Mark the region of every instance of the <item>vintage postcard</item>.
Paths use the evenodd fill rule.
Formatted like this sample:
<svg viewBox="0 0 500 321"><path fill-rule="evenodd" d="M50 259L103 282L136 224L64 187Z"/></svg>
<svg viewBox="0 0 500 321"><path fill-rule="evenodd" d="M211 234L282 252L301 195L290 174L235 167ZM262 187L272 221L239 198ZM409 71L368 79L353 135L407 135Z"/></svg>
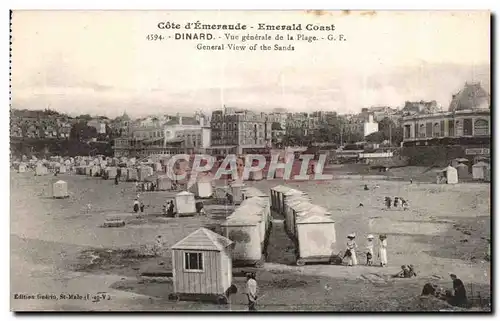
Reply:
<svg viewBox="0 0 500 321"><path fill-rule="evenodd" d="M28 11L11 11L10 194L10 305L12 311L276 311L420 312L424 311L491 312L491 161L490 11Z"/></svg>

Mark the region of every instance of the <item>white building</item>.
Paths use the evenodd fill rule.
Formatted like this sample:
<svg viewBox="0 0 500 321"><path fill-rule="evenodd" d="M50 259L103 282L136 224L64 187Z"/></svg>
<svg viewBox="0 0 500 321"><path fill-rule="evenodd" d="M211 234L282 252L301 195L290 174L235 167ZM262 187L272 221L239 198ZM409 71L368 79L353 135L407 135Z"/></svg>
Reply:
<svg viewBox="0 0 500 321"><path fill-rule="evenodd" d="M378 131L379 129L378 123L374 121L372 113L371 115L370 113L368 121L364 123L364 135L365 137L373 133Z"/></svg>

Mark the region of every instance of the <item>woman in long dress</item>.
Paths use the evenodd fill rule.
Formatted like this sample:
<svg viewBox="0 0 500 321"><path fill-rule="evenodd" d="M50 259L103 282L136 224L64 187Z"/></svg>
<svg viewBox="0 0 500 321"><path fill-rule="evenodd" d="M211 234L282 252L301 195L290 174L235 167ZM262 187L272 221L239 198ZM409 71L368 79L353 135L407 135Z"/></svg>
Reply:
<svg viewBox="0 0 500 321"><path fill-rule="evenodd" d="M374 250L374 246L373 242L374 236L371 234L367 236L366 252L367 260L366 265L371 266L373 262Z"/></svg>
<svg viewBox="0 0 500 321"><path fill-rule="evenodd" d="M352 233L347 236L348 239L347 244L347 251L351 252L350 253L350 255L347 255L348 259L348 264L349 266L353 266L357 265L357 261L356 252L357 245L354 239L355 239L355 235L356 234Z"/></svg>
<svg viewBox="0 0 500 321"><path fill-rule="evenodd" d="M386 235L380 235L379 237L380 241L380 245L379 252L380 263L382 267L386 267L387 265L387 239Z"/></svg>

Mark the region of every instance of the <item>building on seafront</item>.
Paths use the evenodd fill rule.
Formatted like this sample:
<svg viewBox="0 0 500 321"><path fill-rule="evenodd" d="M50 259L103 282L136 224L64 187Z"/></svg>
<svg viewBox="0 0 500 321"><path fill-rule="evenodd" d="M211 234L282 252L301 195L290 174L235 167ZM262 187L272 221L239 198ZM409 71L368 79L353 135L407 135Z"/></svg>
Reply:
<svg viewBox="0 0 500 321"><path fill-rule="evenodd" d="M271 141L271 122L268 123L267 114L242 109L225 107L224 109L212 111L211 124L211 146L207 150L208 154L216 156L223 156L230 154L263 153L268 147Z"/></svg>
<svg viewBox="0 0 500 321"><path fill-rule="evenodd" d="M460 152L455 156L460 157L464 157L481 154L488 157L489 153L491 132L490 105L491 100L488 92L482 88L480 83L465 83L464 87L457 93L453 95L448 111L438 112L418 112L408 115L403 118L403 147L407 148L429 146L461 146Z"/></svg>
<svg viewBox="0 0 500 321"><path fill-rule="evenodd" d="M205 153L206 149L210 147L210 128L205 123L205 118L201 114L194 117L175 116L169 117L167 122L153 122L143 123L130 130L129 135L115 139L114 146L114 151L115 157L146 157L152 155L165 155L182 154Z"/></svg>

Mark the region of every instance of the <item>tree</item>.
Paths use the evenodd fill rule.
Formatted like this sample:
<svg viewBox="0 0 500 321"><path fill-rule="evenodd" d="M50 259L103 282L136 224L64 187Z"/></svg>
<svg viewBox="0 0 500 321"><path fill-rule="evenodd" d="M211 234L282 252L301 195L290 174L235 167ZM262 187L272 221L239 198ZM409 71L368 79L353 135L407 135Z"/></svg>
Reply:
<svg viewBox="0 0 500 321"><path fill-rule="evenodd" d="M379 131L384 133L384 140L390 140L394 144L398 144L398 145L402 142L403 138L403 129L402 127L395 124L393 120L388 117L383 118L379 123Z"/></svg>
<svg viewBox="0 0 500 321"><path fill-rule="evenodd" d="M385 132L379 131L372 133L365 137L365 139L367 142L374 143L382 143L385 139L386 141L386 137L384 133Z"/></svg>
<svg viewBox="0 0 500 321"><path fill-rule="evenodd" d="M93 138L97 138L98 134L96 128L87 125L85 121L79 121L72 125L70 132L70 139L75 140L82 141L89 140Z"/></svg>

